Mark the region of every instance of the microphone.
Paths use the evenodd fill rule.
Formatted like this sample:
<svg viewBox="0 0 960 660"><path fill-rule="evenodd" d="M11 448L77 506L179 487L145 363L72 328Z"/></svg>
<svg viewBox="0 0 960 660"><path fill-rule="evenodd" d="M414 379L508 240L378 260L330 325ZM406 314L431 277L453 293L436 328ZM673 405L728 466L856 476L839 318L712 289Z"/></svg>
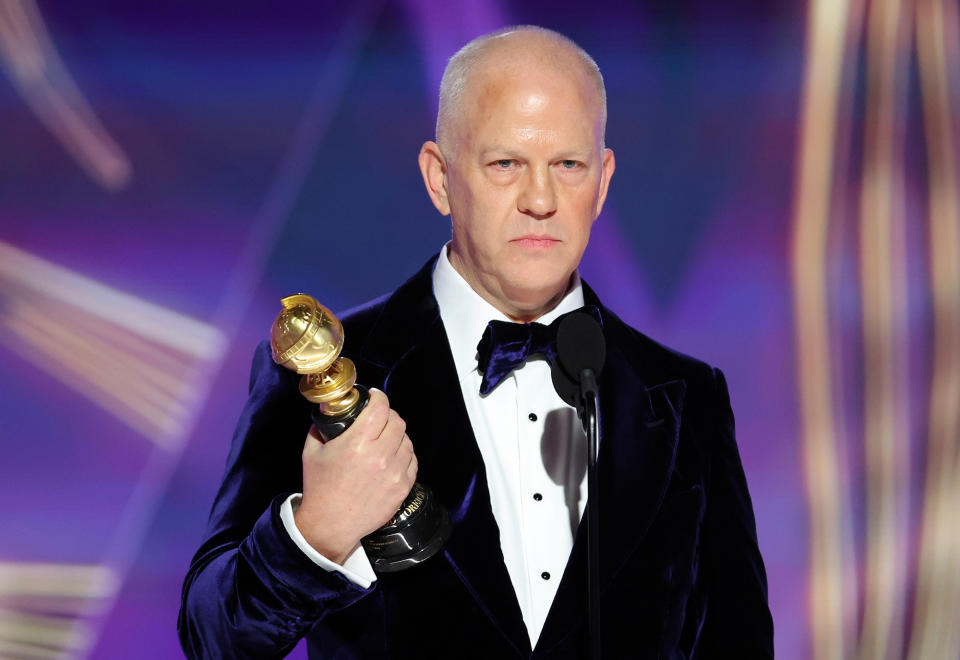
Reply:
<svg viewBox="0 0 960 660"><path fill-rule="evenodd" d="M599 437L598 385L597 378L604 364L606 355L605 340L599 323L587 313L575 312L564 317L557 328L556 347L556 358L551 366L552 383L561 399L576 408L587 437L588 494L586 515L588 527L587 534L589 648L591 660L601 660L600 630L599 535L599 492L596 462Z"/></svg>
<svg viewBox="0 0 960 660"><path fill-rule="evenodd" d="M556 343L557 351L556 358L551 367L551 375L555 389L562 400L577 409L586 431L585 407L587 396L597 397L597 388L596 379L603 367L606 353L605 342L601 327L593 317L585 313L576 312L568 315L561 320L557 330Z"/></svg>

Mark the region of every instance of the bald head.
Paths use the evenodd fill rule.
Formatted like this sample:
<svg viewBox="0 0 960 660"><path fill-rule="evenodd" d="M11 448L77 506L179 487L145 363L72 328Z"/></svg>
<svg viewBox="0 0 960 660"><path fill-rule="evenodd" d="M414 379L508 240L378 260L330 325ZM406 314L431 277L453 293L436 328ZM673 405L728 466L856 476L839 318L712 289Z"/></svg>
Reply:
<svg viewBox="0 0 960 660"><path fill-rule="evenodd" d="M535 26L518 26L503 29L478 37L461 48L448 62L441 81L436 131L437 142L446 156L452 158L458 147L463 131L462 122L471 114L467 106L475 101L490 83L534 72L560 73L578 87L597 107L602 145L606 119L606 95L602 76L596 63L587 53L570 39L554 31Z"/></svg>

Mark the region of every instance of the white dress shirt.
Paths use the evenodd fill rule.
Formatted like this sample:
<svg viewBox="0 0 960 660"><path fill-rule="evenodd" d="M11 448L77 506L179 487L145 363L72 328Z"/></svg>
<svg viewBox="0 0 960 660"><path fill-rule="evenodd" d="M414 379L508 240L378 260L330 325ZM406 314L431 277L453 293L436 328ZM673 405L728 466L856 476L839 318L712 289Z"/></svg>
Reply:
<svg viewBox="0 0 960 660"><path fill-rule="evenodd" d="M519 603L532 646L536 645L568 559L586 500L586 440L574 409L559 398L552 385L549 363L541 356L533 356L484 397L478 393L482 377L477 368L476 347L489 320L511 320L476 293L450 264L446 247L441 251L433 275L433 289L449 342L467 413L485 466L493 514L499 528L504 561ZM284 525L297 545L319 565L328 570L337 570L362 587L369 586L375 578L362 547L352 554L341 567L323 557L307 543L293 522L293 507L299 496L295 494L285 502L281 510ZM578 275L573 286L555 308L537 320L545 324L583 305L583 293Z"/></svg>

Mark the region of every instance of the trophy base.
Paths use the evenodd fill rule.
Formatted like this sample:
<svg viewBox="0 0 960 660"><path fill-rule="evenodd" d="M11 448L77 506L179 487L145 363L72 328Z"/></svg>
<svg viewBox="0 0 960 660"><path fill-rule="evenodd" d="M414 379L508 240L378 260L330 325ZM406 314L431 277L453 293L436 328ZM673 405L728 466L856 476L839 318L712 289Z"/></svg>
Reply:
<svg viewBox="0 0 960 660"><path fill-rule="evenodd" d="M443 548L451 533L451 526L447 511L437 503L429 488L417 482L392 520L386 525L364 538L362 542L374 571L378 573L392 573L415 567L432 557Z"/></svg>

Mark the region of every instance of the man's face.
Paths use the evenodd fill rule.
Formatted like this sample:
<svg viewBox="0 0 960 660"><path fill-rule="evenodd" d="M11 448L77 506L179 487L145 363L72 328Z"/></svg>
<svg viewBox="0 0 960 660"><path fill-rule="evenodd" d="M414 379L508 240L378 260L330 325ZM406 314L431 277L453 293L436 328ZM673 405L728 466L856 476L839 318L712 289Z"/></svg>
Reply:
<svg viewBox="0 0 960 660"><path fill-rule="evenodd" d="M482 73L468 83L454 156L446 162L445 191L453 224L452 263L477 292L515 320L530 320L549 310L563 296L588 242L590 229L602 206L614 164L612 152L601 147L600 104L588 81L548 69L520 75Z"/></svg>

